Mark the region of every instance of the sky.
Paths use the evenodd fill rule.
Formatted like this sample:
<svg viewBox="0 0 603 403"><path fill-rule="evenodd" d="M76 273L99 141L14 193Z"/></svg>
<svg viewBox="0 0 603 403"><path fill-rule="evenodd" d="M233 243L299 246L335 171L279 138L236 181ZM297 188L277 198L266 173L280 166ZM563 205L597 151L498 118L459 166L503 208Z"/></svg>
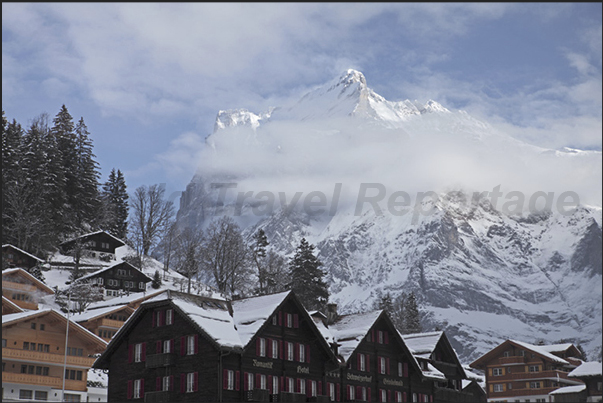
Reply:
<svg viewBox="0 0 603 403"><path fill-rule="evenodd" d="M166 196L174 201L196 172L206 136L211 135L218 110L242 108L259 113L301 97L306 92L337 77L351 67L364 73L369 87L390 101L434 99L450 110L462 110L527 143L547 148L567 147L602 150L602 3L152 3L2 3L2 108L9 120L15 119L25 127L43 112L54 118L64 103L76 122L82 116L89 129L104 183L112 167L123 171L130 193L140 185L166 184Z"/></svg>

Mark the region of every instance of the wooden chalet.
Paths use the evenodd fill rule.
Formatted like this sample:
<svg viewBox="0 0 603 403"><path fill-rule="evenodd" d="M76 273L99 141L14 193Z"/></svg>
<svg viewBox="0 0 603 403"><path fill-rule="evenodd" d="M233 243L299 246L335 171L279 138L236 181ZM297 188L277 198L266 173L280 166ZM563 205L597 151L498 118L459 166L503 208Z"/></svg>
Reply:
<svg viewBox="0 0 603 403"><path fill-rule="evenodd" d="M585 385L570 386L558 389L550 393L549 396L553 397L550 401L557 402L599 402L603 401L603 379L602 374L603 370L601 362L584 362L568 374L568 378L581 380Z"/></svg>
<svg viewBox="0 0 603 403"><path fill-rule="evenodd" d="M76 323L70 320L66 349L67 318L56 310L46 309L47 310L28 311L2 315L2 400L22 400L87 401L87 375L95 360L94 355L105 350L107 343ZM63 383L65 388L65 396L62 395Z"/></svg>
<svg viewBox="0 0 603 403"><path fill-rule="evenodd" d="M87 329L91 332L97 335L107 342L113 337L131 315L134 311L134 309L127 305L122 305L116 306L95 309L90 309L83 313L71 316L71 319Z"/></svg>
<svg viewBox="0 0 603 403"><path fill-rule="evenodd" d="M417 392L416 401L426 401L425 395L430 396L430 401L443 402L471 402L480 400L480 393L474 394L470 391L463 391L463 381L468 378L456 353L443 331L402 335L404 341L417 360L424 378L420 388L421 392Z"/></svg>
<svg viewBox="0 0 603 403"><path fill-rule="evenodd" d="M62 242L59 246L60 251L64 254L68 254L75 248L80 247L86 251L91 257L109 260L116 260L115 254L115 250L119 247L126 245L125 242L118 238L103 230L98 231L82 235L66 241Z"/></svg>
<svg viewBox="0 0 603 403"><path fill-rule="evenodd" d="M29 310L38 310L38 304L43 297L50 295L54 295L54 291L41 281L22 268L7 269L2 271L2 295L21 308Z"/></svg>
<svg viewBox="0 0 603 403"><path fill-rule="evenodd" d="M344 364L339 372L331 372L329 397L334 401L411 402L414 391L421 385L421 373L417 362L405 344L385 311L381 310L364 313L338 316L331 303L325 324L330 332L335 347Z"/></svg>
<svg viewBox="0 0 603 403"><path fill-rule="evenodd" d="M79 281L89 282L103 288L105 295L110 297L133 293L144 292L147 288L147 284L153 280L139 270L139 269L127 262L121 261L110 266L96 271L80 278Z"/></svg>
<svg viewBox="0 0 603 403"><path fill-rule="evenodd" d="M13 245L9 244L4 244L6 245L2 245L2 268L16 268L16 267L29 269L30 268L41 265L45 263L45 261Z"/></svg>
<svg viewBox="0 0 603 403"><path fill-rule="evenodd" d="M584 385L577 379L568 377L569 372L579 366L581 354L574 344L536 345L514 340L507 340L502 343L470 364L470 367L484 371L486 379L486 390L489 401L514 400L549 401L549 393L562 387Z"/></svg>
<svg viewBox="0 0 603 403"><path fill-rule="evenodd" d="M10 314L14 313L23 312L23 309L9 300L9 299L4 296L2 296L2 315Z"/></svg>

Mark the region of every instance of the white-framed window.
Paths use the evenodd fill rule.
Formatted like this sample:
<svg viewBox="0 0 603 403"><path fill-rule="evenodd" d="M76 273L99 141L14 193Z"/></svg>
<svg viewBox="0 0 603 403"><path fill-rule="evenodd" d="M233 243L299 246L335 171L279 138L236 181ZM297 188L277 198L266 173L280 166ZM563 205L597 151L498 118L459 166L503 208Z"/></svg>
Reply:
<svg viewBox="0 0 603 403"><path fill-rule="evenodd" d="M366 358L365 354L359 354L358 359L359 357L359 365L360 371L366 371Z"/></svg>
<svg viewBox="0 0 603 403"><path fill-rule="evenodd" d="M519 350L519 355L523 357L525 357L525 350Z"/></svg>
<svg viewBox="0 0 603 403"><path fill-rule="evenodd" d="M167 309L169 310L166 310L165 324L168 325L172 325L173 323L173 310L171 309Z"/></svg>
<svg viewBox="0 0 603 403"><path fill-rule="evenodd" d="M539 372L540 370L540 366L538 365L530 365L529 368L529 372Z"/></svg>
<svg viewBox="0 0 603 403"><path fill-rule="evenodd" d="M602 391L603 389L603 382L599 381L598 383L597 381L597 391Z"/></svg>
<svg viewBox="0 0 603 403"><path fill-rule="evenodd" d="M403 377L403 364L402 362L398 362L398 377Z"/></svg>
<svg viewBox="0 0 603 403"><path fill-rule="evenodd" d="M396 402L398 402L398 403L403 401L403 396L402 392L398 391L396 391Z"/></svg>
<svg viewBox="0 0 603 403"><path fill-rule="evenodd" d="M387 402L387 391L384 389L379 389L379 402Z"/></svg>
<svg viewBox="0 0 603 403"><path fill-rule="evenodd" d="M234 370L227 370L227 389L230 390L234 390L235 378Z"/></svg>
<svg viewBox="0 0 603 403"><path fill-rule="evenodd" d="M133 381L133 398L136 399L141 397L141 380L139 379Z"/></svg>
<svg viewBox="0 0 603 403"><path fill-rule="evenodd" d="M145 283L143 282L139 282L139 289L145 289L146 287Z"/></svg>
<svg viewBox="0 0 603 403"><path fill-rule="evenodd" d="M299 391L298 392L302 394L306 394L306 383L304 379L298 379L299 389Z"/></svg>
<svg viewBox="0 0 603 403"><path fill-rule="evenodd" d="M102 277L98 277L100 278L97 278L97 284L102 285L104 284L104 279Z"/></svg>
<svg viewBox="0 0 603 403"><path fill-rule="evenodd" d="M163 341L163 353L171 353L171 342L170 340L167 340Z"/></svg>
<svg viewBox="0 0 603 403"><path fill-rule="evenodd" d="M313 379L310 383L311 390L310 391L310 396L312 397L316 397L317 395L317 382L314 380Z"/></svg>
<svg viewBox="0 0 603 403"><path fill-rule="evenodd" d="M253 373L247 373L247 378L248 390L253 390L254 388L254 377Z"/></svg>
<svg viewBox="0 0 603 403"><path fill-rule="evenodd" d="M382 357L379 357L379 364L380 374L385 374L386 372L386 358Z"/></svg>
<svg viewBox="0 0 603 403"><path fill-rule="evenodd" d="M294 359L294 344L290 342L287 342L287 360L289 361L293 361Z"/></svg>
<svg viewBox="0 0 603 403"><path fill-rule="evenodd" d="M294 393L295 391L295 379L293 378L287 378L288 380L288 392Z"/></svg>
<svg viewBox="0 0 603 403"><path fill-rule="evenodd" d="M278 320L277 315L274 315L272 318L272 325L276 326L278 324Z"/></svg>
<svg viewBox="0 0 603 403"><path fill-rule="evenodd" d="M170 376L164 376L163 379L162 386L162 390L165 391L169 391L170 389Z"/></svg>
<svg viewBox="0 0 603 403"><path fill-rule="evenodd" d="M264 338L260 338L259 341L259 347L260 349L259 354L261 357L265 357L266 355L266 339Z"/></svg>
<svg viewBox="0 0 603 403"><path fill-rule="evenodd" d="M503 374L503 368L493 368L492 372L493 374L493 376L502 376Z"/></svg>
<svg viewBox="0 0 603 403"><path fill-rule="evenodd" d="M413 401L412 399L413 402L418 402L418 398L417 393L413 393L412 397Z"/></svg>
<svg viewBox="0 0 603 403"><path fill-rule="evenodd" d="M124 276L126 275L126 271L123 269L118 269L117 272L118 275Z"/></svg>
<svg viewBox="0 0 603 403"><path fill-rule="evenodd" d="M286 316L286 325L288 328L292 328L293 326L293 315L291 313L287 313Z"/></svg>
<svg viewBox="0 0 603 403"><path fill-rule="evenodd" d="M384 342L384 336L383 331L378 331L378 342L379 344L383 344Z"/></svg>
<svg viewBox="0 0 603 403"><path fill-rule="evenodd" d="M541 382L530 382L530 389L540 389L541 387Z"/></svg>
<svg viewBox="0 0 603 403"><path fill-rule="evenodd" d="M354 386L348 385L348 396L349 400L355 400L355 390Z"/></svg>
<svg viewBox="0 0 603 403"><path fill-rule="evenodd" d="M195 374L193 373L187 373L186 378L186 392L194 392L194 382Z"/></svg>
<svg viewBox="0 0 603 403"><path fill-rule="evenodd" d="M195 337L193 336L187 336L187 355L191 355L194 354L195 348Z"/></svg>
<svg viewBox="0 0 603 403"><path fill-rule="evenodd" d="M503 356L504 357L510 357L510 352L508 351L504 351Z"/></svg>
<svg viewBox="0 0 603 403"><path fill-rule="evenodd" d="M142 343L136 343L134 349L134 361L137 362L141 362L142 358Z"/></svg>
<svg viewBox="0 0 603 403"><path fill-rule="evenodd" d="M331 401L334 402L336 399L335 384L333 383L328 383L328 393Z"/></svg>
<svg viewBox="0 0 603 403"><path fill-rule="evenodd" d="M367 390L365 386L361 387L361 400L363 401L367 401Z"/></svg>
<svg viewBox="0 0 603 403"><path fill-rule="evenodd" d="M305 362L305 345L303 344L299 344L299 362Z"/></svg>
<svg viewBox="0 0 603 403"><path fill-rule="evenodd" d="M493 391L496 392L503 392L504 390L503 384L494 384L493 387Z"/></svg>
<svg viewBox="0 0 603 403"><path fill-rule="evenodd" d="M273 379L272 386L272 394L278 394L279 392L279 386L278 377L275 376Z"/></svg>
<svg viewBox="0 0 603 403"><path fill-rule="evenodd" d="M258 385L258 388L263 390L267 389L267 376L263 374L262 373L259 377L260 385Z"/></svg>
<svg viewBox="0 0 603 403"><path fill-rule="evenodd" d="M159 310L155 312L156 317L155 318L155 322L157 326L161 326L163 325L162 320L162 311Z"/></svg>
<svg viewBox="0 0 603 403"><path fill-rule="evenodd" d="M277 340L272 340L272 347L271 345L272 351L272 358L277 359L279 358L279 345Z"/></svg>

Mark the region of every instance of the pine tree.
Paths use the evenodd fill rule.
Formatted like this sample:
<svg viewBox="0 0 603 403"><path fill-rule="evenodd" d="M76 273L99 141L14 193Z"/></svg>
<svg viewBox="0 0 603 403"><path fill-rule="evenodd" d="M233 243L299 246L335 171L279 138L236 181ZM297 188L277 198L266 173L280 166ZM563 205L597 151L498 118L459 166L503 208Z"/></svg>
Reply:
<svg viewBox="0 0 603 403"><path fill-rule="evenodd" d="M110 233L118 238L125 240L127 236L128 225L127 221L128 217L128 198L127 189L123 175L120 170L113 168L109 174L108 181L103 184L101 196L103 207L103 216L101 222L103 227Z"/></svg>
<svg viewBox="0 0 603 403"><path fill-rule="evenodd" d="M159 289L161 286L162 282L160 274L158 270L156 270L153 277L152 281L151 286L153 289Z"/></svg>
<svg viewBox="0 0 603 403"><path fill-rule="evenodd" d="M77 194L74 198L72 203L78 216L76 225L81 229L82 225L94 226L98 220L98 212L100 205L99 190L99 166L93 153L93 146L86 126L82 117L77 124L75 128L76 142L76 152L77 158L75 167Z"/></svg>
<svg viewBox="0 0 603 403"><path fill-rule="evenodd" d="M303 237L294 256L290 259L289 266L291 277L291 281L289 287L298 297L307 309L312 310L319 310L324 309L328 301L329 294L328 287L323 278L326 273L319 268L323 264L314 254L315 247L307 242Z"/></svg>
<svg viewBox="0 0 603 403"><path fill-rule="evenodd" d="M266 249L269 243L265 234L264 230L260 228L252 237L252 242L250 247L251 251L251 257L255 266L256 266L258 273L258 285L257 295L263 295L266 293L268 277L267 276L265 264L266 253Z"/></svg>
<svg viewBox="0 0 603 403"><path fill-rule="evenodd" d="M422 328L420 320L420 315L416 299L414 292L411 292L406 299L404 307L404 328L405 334L420 333L422 332Z"/></svg>

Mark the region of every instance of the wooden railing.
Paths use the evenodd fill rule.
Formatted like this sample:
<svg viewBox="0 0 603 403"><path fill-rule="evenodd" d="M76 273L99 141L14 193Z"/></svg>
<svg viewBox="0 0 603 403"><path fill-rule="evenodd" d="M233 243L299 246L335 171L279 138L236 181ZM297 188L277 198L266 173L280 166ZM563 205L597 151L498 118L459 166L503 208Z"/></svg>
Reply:
<svg viewBox="0 0 603 403"><path fill-rule="evenodd" d="M37 375L14 373L2 372L2 383L16 383L32 385L49 386L53 388L62 388L62 378L58 377L54 377Z"/></svg>
<svg viewBox="0 0 603 403"><path fill-rule="evenodd" d="M551 379L553 380L558 378L561 379L568 379L566 372L553 370L548 371L532 372L519 372L490 377L490 381L494 383L503 382L512 380L514 381L521 380L532 381L544 379Z"/></svg>
<svg viewBox="0 0 603 403"><path fill-rule="evenodd" d="M35 292L38 290L35 286L28 284L17 283L8 281L3 281L2 284L2 288L8 290L15 290L29 292Z"/></svg>
<svg viewBox="0 0 603 403"><path fill-rule="evenodd" d="M104 318L102 318L99 324L99 326L108 327L118 329L125 323L121 321Z"/></svg>
<svg viewBox="0 0 603 403"><path fill-rule="evenodd" d="M28 350L24 350L9 348L2 348L2 359L15 359L39 362L57 363L60 364L64 363L65 356L62 354L47 353ZM73 366L78 366L91 368L95 360L95 357L87 357L71 356L67 355L67 364Z"/></svg>
<svg viewBox="0 0 603 403"><path fill-rule="evenodd" d="M521 363L525 363L526 361L526 357L524 356L513 356L511 357L500 357L498 360L498 364L501 365L508 364Z"/></svg>

